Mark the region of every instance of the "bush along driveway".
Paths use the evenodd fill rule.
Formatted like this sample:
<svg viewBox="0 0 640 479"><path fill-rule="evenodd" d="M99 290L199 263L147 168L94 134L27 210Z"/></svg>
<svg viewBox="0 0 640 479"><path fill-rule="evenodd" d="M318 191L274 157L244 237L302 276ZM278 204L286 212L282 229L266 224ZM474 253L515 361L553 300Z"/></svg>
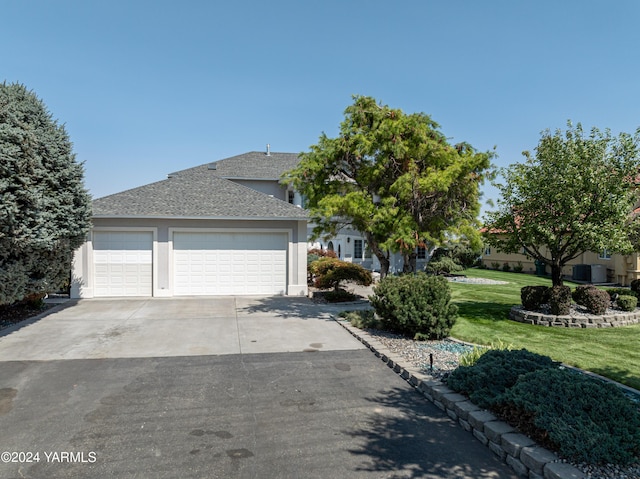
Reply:
<svg viewBox="0 0 640 479"><path fill-rule="evenodd" d="M465 395L451 388L444 382L428 373L424 368L412 364L398 352L392 351L373 334L353 326L347 320L339 320L340 324L369 348L372 352L440 409L510 466L519 475L525 477L542 477L548 479L573 479L590 477L605 479L635 478L640 477L640 464L636 462L625 465L612 464L602 465L567 461L554 452L523 433L494 413L476 404ZM571 402L563 400L558 403L567 404Z"/></svg>

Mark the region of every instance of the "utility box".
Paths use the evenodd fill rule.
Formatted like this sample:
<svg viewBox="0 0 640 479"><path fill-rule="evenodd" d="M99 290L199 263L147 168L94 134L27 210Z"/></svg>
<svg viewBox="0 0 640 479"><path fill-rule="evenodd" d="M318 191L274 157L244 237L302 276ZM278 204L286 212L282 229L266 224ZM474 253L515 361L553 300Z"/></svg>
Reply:
<svg viewBox="0 0 640 479"><path fill-rule="evenodd" d="M607 270L605 265L599 264L591 264L591 283L607 283Z"/></svg>
<svg viewBox="0 0 640 479"><path fill-rule="evenodd" d="M592 281L592 265L585 264L573 265L573 270L572 279L579 281L583 281L587 282ZM605 272L606 275L606 269Z"/></svg>

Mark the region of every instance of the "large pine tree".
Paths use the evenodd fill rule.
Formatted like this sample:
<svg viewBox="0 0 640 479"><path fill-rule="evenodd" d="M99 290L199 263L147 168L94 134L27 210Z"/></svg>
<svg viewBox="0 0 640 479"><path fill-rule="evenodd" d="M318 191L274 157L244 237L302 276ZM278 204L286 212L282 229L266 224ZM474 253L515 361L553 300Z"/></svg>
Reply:
<svg viewBox="0 0 640 479"><path fill-rule="evenodd" d="M83 184L84 169L76 160L69 137L63 126L58 124L38 97L21 84L5 84L0 84L0 304L10 304L22 299L27 295L54 291L61 287L69 278L73 252L84 242L90 226L91 200Z"/></svg>

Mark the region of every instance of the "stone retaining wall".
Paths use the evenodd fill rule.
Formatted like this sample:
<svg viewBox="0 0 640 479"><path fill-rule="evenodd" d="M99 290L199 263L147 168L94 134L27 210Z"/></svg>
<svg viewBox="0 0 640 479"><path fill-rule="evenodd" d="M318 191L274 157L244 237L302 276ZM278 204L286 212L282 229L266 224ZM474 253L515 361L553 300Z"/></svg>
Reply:
<svg viewBox="0 0 640 479"><path fill-rule="evenodd" d="M595 315L565 316L559 316L523 310L521 306L515 306L511 308L509 317L512 320L524 323L544 326L559 327L588 328L601 328L625 326L640 323L640 309L630 312L625 312L621 311L600 316Z"/></svg>
<svg viewBox="0 0 640 479"><path fill-rule="evenodd" d="M585 475L578 469L570 464L562 462L556 454L540 446L527 436L519 433L507 423L499 420L491 413L476 406L464 396L455 392L439 381L415 369L403 366L404 360L399 356L389 351L384 345L364 331L353 327L347 321L339 320L338 322L398 374L412 385L440 409L510 466L519 476L531 479L585 479Z"/></svg>

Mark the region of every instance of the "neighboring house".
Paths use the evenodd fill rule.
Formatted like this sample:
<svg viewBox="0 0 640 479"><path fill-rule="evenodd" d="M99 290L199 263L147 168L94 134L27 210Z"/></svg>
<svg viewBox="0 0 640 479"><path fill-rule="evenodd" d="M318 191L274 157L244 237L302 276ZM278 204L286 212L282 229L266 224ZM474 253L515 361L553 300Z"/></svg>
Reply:
<svg viewBox="0 0 640 479"><path fill-rule="evenodd" d="M565 277L581 281L597 283L617 283L627 287L632 280L640 278L640 252L629 255L612 254L606 251L598 252L585 252L567 264L563 271ZM515 265L522 264L524 272L536 273L541 266L537 266L534 260L522 253L503 253L492 247L485 247L481 261L484 266L492 268L498 265L502 270L504 263L508 263L512 270ZM547 267L545 272L549 273L551 269Z"/></svg>
<svg viewBox="0 0 640 479"><path fill-rule="evenodd" d="M137 296L162 297L205 295L306 295L307 213L297 205L301 198L278 183L281 174L297 164L297 155L253 152L170 174L168 179L94 200L93 205L93 227L86 242L76 253L73 266L71 296L77 298Z"/></svg>

